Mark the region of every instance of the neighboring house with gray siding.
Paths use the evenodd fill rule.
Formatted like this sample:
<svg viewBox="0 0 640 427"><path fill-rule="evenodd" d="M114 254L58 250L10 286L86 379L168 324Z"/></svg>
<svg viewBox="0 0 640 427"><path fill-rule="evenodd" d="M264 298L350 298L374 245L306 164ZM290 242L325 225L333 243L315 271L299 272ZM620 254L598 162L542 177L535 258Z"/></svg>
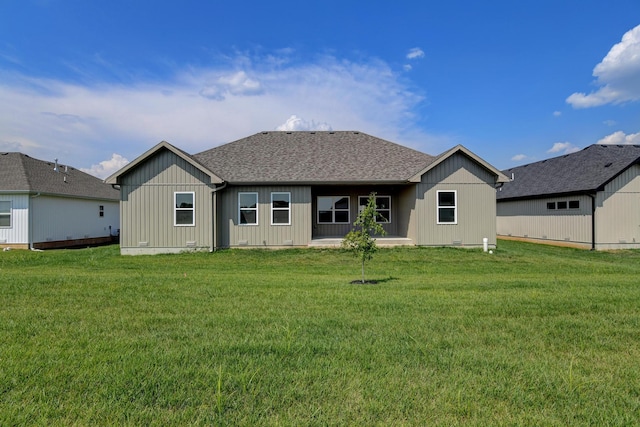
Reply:
<svg viewBox="0 0 640 427"><path fill-rule="evenodd" d="M15 152L1 152L0 157L0 248L44 249L99 244L109 242L117 235L119 227L119 192L99 179L72 167L36 159L24 154Z"/></svg>
<svg viewBox="0 0 640 427"><path fill-rule="evenodd" d="M485 237L495 246L496 185L507 180L503 174L464 147L458 146L436 157L359 132L263 132L193 155L163 141L108 178L106 182L121 187L121 253L128 254L179 252L184 250L238 247L300 247L326 243L339 244L352 225L370 193L375 192L378 213L388 235L378 243L435 246L481 246Z"/></svg>
<svg viewBox="0 0 640 427"><path fill-rule="evenodd" d="M517 167L502 172L513 179L501 187L497 194L497 233L501 236L601 250L612 249L640 248L640 145L591 145L581 151Z"/></svg>

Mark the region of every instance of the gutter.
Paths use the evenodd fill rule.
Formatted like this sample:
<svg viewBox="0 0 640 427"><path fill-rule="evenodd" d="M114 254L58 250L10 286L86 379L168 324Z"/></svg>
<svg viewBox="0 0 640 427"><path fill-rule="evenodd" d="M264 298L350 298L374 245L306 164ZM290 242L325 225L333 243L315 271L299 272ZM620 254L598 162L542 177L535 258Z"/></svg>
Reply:
<svg viewBox="0 0 640 427"><path fill-rule="evenodd" d="M224 182L221 187L216 187L211 190L212 200L212 214L209 219L211 224L211 233L210 252L213 252L217 249L216 244L216 238L218 233L217 226L217 192L226 188L227 186L227 182Z"/></svg>

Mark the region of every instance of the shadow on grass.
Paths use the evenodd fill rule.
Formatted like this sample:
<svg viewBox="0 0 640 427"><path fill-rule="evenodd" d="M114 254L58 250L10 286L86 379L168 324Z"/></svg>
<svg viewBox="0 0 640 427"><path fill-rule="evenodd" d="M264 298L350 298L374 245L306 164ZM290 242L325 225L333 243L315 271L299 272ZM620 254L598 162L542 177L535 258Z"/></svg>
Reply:
<svg viewBox="0 0 640 427"><path fill-rule="evenodd" d="M351 281L350 284L359 285L370 285L381 284L393 281L398 280L398 278L390 276L388 278L382 279L377 279L365 280L364 282L360 279Z"/></svg>

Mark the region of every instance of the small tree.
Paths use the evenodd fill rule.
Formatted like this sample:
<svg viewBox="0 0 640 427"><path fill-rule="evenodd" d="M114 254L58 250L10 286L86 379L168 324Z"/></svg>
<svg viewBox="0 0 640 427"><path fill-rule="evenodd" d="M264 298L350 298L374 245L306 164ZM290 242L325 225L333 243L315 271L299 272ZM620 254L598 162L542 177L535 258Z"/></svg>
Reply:
<svg viewBox="0 0 640 427"><path fill-rule="evenodd" d="M355 228L346 235L342 243L342 247L352 252L355 257L360 257L362 265L362 283L365 283L365 261L371 260L373 255L377 250L376 242L372 235L385 235L386 233L381 224L375 221L380 215L376 210L376 193L370 193L366 206L360 211L354 225Z"/></svg>

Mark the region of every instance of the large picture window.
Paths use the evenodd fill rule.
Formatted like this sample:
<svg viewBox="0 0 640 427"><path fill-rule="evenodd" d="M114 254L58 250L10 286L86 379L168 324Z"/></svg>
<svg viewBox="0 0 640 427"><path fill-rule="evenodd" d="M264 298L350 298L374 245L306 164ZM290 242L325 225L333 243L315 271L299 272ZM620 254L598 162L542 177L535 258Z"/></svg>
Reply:
<svg viewBox="0 0 640 427"><path fill-rule="evenodd" d="M338 223L342 224L345 223L349 223L349 196L319 196L317 199L317 217L318 223L327 224Z"/></svg>
<svg viewBox="0 0 640 427"><path fill-rule="evenodd" d="M174 195L174 226L195 226L195 215L194 204L195 194L192 192L176 192Z"/></svg>
<svg viewBox="0 0 640 427"><path fill-rule="evenodd" d="M0 201L0 227L7 228L11 227L11 207L12 209L11 201Z"/></svg>
<svg viewBox="0 0 640 427"><path fill-rule="evenodd" d="M376 222L381 223L391 223L391 196L375 196L376 210ZM359 201L358 212L362 211L366 206L368 202L369 196L359 196Z"/></svg>
<svg viewBox="0 0 640 427"><path fill-rule="evenodd" d="M238 215L238 223L242 225L258 225L258 193L238 193L239 212Z"/></svg>
<svg viewBox="0 0 640 427"><path fill-rule="evenodd" d="M290 225L290 201L291 195L287 192L275 192L271 194L271 225Z"/></svg>
<svg viewBox="0 0 640 427"><path fill-rule="evenodd" d="M457 195L456 191L437 191L437 224L457 224Z"/></svg>

